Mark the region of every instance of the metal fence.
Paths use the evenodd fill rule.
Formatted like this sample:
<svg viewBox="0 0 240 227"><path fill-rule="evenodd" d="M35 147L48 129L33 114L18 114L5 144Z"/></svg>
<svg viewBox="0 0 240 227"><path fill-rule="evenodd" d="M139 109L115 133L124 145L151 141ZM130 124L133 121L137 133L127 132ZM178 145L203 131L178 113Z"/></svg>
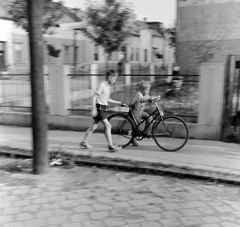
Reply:
<svg viewBox="0 0 240 227"><path fill-rule="evenodd" d="M143 80L152 81L151 95L161 95L162 97L160 104L165 114L175 114L183 117L187 122L197 122L199 97L198 99L199 89L199 75L185 76L181 76L181 80L172 80L171 82L172 77L167 75L151 75L147 74L135 75L136 74L128 75L120 74L115 85L111 87L111 98L117 100L125 102L123 103L131 104L133 99L139 88L138 83ZM27 112L31 111L31 96L30 75L24 74L9 74L8 76L0 79L0 111L8 111ZM94 76L96 80L95 82L96 86L105 79L105 74L92 75L90 74L69 74L70 88L69 86L70 98L70 106L69 113L72 115L89 115L92 107L92 96L95 91L92 87L92 81ZM44 76L46 100L48 107L50 107L49 80L49 75ZM109 108L113 108L115 105L110 104ZM148 110L151 111L151 106Z"/></svg>
<svg viewBox="0 0 240 227"><path fill-rule="evenodd" d="M1 75L0 78L0 111L4 111L28 112L31 111L31 87L30 74L6 74L5 76ZM49 85L48 81L49 79L48 75L44 75L44 79L46 96L46 100L48 103L49 97Z"/></svg>
<svg viewBox="0 0 240 227"><path fill-rule="evenodd" d="M130 83L126 84L127 79L125 75L120 74L116 83L116 84L111 87L111 98L131 105L133 99L139 88L138 83L143 80L152 81L151 92L150 90L151 95L161 95L162 98L160 103L165 114L174 114L183 117L188 122L197 122L199 98L199 75L182 76L177 81L170 76L166 75L154 75L154 82L153 79L153 75L146 74L140 75L127 75L130 79ZM71 94L71 106L69 110L72 115L89 115L92 107L92 98L94 90L91 89L91 81L93 76L97 78L97 84L105 80L105 74L91 75L76 75L70 74ZM111 103L109 106L110 109L114 107ZM147 110L151 112L151 107Z"/></svg>

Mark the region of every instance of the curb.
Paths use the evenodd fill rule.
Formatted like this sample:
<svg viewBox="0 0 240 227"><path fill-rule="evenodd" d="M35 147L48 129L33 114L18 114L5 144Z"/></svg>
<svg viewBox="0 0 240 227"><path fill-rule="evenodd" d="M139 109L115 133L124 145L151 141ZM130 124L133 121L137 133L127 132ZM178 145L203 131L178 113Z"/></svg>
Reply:
<svg viewBox="0 0 240 227"><path fill-rule="evenodd" d="M136 161L132 161L124 159L118 158L109 158L102 156L94 157L90 155L81 155L83 154L75 155L70 152L66 151L49 151L50 157L55 157L57 154L64 158L64 164L66 165L72 163L76 165L98 167L103 168L107 168L112 170L116 170L142 173L143 174L150 174L161 175L179 178L188 178L193 179L204 180L212 182L232 184L236 185L240 185L240 175L233 174L229 173L228 174L217 171L211 171L189 167L187 166L180 167L173 164L168 165L161 163L155 163ZM32 158L31 150L25 149L21 149L4 146L2 148L0 145L0 154L8 156L12 158L20 158L24 159L28 158Z"/></svg>

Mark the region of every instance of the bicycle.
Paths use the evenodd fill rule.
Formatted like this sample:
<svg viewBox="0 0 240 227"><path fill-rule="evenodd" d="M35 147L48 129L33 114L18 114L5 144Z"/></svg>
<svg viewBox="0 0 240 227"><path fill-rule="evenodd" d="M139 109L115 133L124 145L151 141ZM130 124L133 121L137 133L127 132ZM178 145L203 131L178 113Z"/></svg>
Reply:
<svg viewBox="0 0 240 227"><path fill-rule="evenodd" d="M122 146L123 148L128 146L135 140L139 141L146 138L145 133L148 127L153 124L151 136L154 140L158 147L166 151L175 151L179 150L184 147L188 140L189 136L189 131L185 121L181 118L175 115L165 115L158 104L160 97L153 102L156 108L153 112L149 114L148 118L138 122L135 118L132 110L133 106L124 104L122 106L128 107L129 109L127 113L117 112L118 113L113 113L108 116L108 120L112 126L111 130L113 142L118 145ZM153 117L151 122L149 122L146 126L145 121L151 116ZM143 131L141 128L144 126Z"/></svg>

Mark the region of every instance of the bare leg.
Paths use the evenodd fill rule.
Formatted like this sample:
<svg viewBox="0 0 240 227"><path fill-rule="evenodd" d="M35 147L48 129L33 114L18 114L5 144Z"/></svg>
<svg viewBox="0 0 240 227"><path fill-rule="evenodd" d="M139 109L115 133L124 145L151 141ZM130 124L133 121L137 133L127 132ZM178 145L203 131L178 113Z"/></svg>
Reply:
<svg viewBox="0 0 240 227"><path fill-rule="evenodd" d="M88 128L82 141L83 142L87 142L88 139L96 129L98 126L98 121L97 123L94 119L92 125Z"/></svg>
<svg viewBox="0 0 240 227"><path fill-rule="evenodd" d="M105 136L109 145L112 146L113 146L111 132L111 125L107 119L105 119L100 122L104 125L105 129Z"/></svg>

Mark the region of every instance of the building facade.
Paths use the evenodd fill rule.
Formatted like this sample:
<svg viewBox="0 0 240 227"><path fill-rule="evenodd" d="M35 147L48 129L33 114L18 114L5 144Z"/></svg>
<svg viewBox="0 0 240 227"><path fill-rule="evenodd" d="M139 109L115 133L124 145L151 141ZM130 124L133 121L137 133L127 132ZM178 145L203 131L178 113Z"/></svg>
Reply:
<svg viewBox="0 0 240 227"><path fill-rule="evenodd" d="M240 21L239 17L240 13L240 1L238 0L177 0L177 61L181 68L181 72L187 74L199 74L199 64L207 62L225 62L227 55L232 54L240 55Z"/></svg>
<svg viewBox="0 0 240 227"><path fill-rule="evenodd" d="M127 41L127 45L123 50L119 50L119 52L113 53L111 57L107 56L104 52L103 48L97 45L83 35L83 33L70 25L82 21L85 17L79 18L69 9L63 7L63 17L59 22L60 26L52 29L53 33L50 35L45 34L43 37L44 43L44 63L46 66L54 64L63 64L72 65L76 72L85 73L90 72L90 65L94 63L98 64L100 69L106 69L106 63L116 67L119 61L130 62L133 68L139 66L146 66L153 62L154 62L157 67L161 67L169 62L174 62L173 57L170 57L166 62L164 59L167 43L159 32L151 27L145 21L133 21L131 26L133 29L131 37ZM1 71L7 70L10 73L29 73L30 71L29 46L28 35L26 31L21 28L16 26L4 9L3 2L0 5L0 18L0 26L4 32L0 32L0 65ZM49 55L49 47L59 51L58 57L54 57Z"/></svg>

